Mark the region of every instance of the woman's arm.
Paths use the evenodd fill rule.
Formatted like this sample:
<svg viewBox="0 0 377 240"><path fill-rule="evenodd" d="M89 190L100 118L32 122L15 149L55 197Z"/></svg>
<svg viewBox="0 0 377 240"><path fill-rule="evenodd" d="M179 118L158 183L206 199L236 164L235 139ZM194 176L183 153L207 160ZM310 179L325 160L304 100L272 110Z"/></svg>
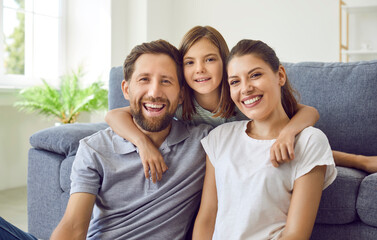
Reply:
<svg viewBox="0 0 377 240"><path fill-rule="evenodd" d="M161 180L163 171L164 173L168 168L164 161L163 157L159 151L149 138L138 129L134 122L132 118L130 107L124 107L122 108L114 109L108 112L105 117L105 120L116 133L120 136L129 141L135 145L139 148L140 157L144 168L145 177L149 179L149 169L150 169L152 180L155 184L156 180L156 174L157 176L157 180Z"/></svg>
<svg viewBox="0 0 377 240"><path fill-rule="evenodd" d="M215 170L207 155L206 164L206 170L204 182L200 207L197 217L195 221L193 233L193 240L199 240L211 239L214 231L215 223L217 212L217 194L215 176Z"/></svg>
<svg viewBox="0 0 377 240"><path fill-rule="evenodd" d="M92 194L86 193L75 193L70 196L66 210L64 215L62 219L56 228L53 232L50 239L53 240L57 240L61 239L64 240L69 239L76 240L85 240L87 233L93 208L95 202L96 196Z"/></svg>
<svg viewBox="0 0 377 240"><path fill-rule="evenodd" d="M309 239L314 225L323 189L324 181L326 170L326 166L317 166L308 173L302 176L295 181L290 205L285 229L282 234L280 240L291 240L296 239L298 240Z"/></svg>
<svg viewBox="0 0 377 240"><path fill-rule="evenodd" d="M280 133L280 134L276 141L273 145L270 150L270 159L273 165L277 167L282 163L290 161L294 159L294 148L295 136L308 126L313 126L319 119L319 115L318 111L314 108L306 105L298 104L298 109L297 113L293 116L289 122Z"/></svg>

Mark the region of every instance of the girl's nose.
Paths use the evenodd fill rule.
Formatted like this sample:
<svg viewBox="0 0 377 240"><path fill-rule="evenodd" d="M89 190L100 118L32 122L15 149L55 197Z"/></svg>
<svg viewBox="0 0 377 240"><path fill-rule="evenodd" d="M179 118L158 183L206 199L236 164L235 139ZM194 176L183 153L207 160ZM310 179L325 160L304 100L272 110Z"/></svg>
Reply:
<svg viewBox="0 0 377 240"><path fill-rule="evenodd" d="M200 62L198 62L196 67L196 71L197 73L201 73L205 72L205 70L204 63Z"/></svg>

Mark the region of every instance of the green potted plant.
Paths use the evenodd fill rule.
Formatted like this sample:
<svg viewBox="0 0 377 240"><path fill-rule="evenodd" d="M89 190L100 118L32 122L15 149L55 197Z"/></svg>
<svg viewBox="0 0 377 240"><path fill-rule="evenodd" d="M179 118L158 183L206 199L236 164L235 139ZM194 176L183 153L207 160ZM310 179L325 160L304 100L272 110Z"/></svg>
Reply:
<svg viewBox="0 0 377 240"><path fill-rule="evenodd" d="M61 77L60 85L59 89L54 88L48 84L45 80L42 80L44 85L29 87L21 90L19 93L20 100L14 103L14 105L21 110L29 112L37 112L48 117L56 117L61 124L74 123L77 119L78 115L82 112L90 112L97 110L107 109L108 101L108 91L103 88L103 83L99 81L94 82L88 87L84 88L80 88L80 80L83 76L83 72L80 66L77 71L74 71Z"/></svg>

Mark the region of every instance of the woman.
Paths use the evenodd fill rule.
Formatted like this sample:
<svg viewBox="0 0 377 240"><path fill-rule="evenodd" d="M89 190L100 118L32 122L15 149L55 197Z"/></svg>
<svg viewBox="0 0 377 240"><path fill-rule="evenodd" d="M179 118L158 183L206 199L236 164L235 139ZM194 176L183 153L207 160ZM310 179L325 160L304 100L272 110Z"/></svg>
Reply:
<svg viewBox="0 0 377 240"><path fill-rule="evenodd" d="M224 123L239 120L247 119L234 105L229 96L229 86L227 80L227 76L225 63L229 52L226 42L220 33L215 29L209 26L196 26L187 32L183 38L179 49L182 57L184 77L185 79L183 90L185 94L182 106L178 107L176 114L176 118L187 121L193 124L207 123L215 127ZM153 182L162 178L162 173L166 171L167 167L159 151L151 142L133 123L132 117L127 107L110 111L106 116L105 120L113 129L117 133L121 136L134 144L138 147L143 165L146 179L150 171ZM279 164L294 159L294 137L303 129L308 126L313 126L319 117L317 110L311 107L299 105L297 112L281 133L276 142L271 148L271 162L277 167Z"/></svg>
<svg viewBox="0 0 377 240"><path fill-rule="evenodd" d="M239 109L249 120L235 122L224 124L212 130L208 136L202 140L202 144L207 154L206 171L200 208L194 227L193 239L309 239L314 223L322 192L336 177L336 171L331 149L326 137L320 130L312 127L305 128L295 139L295 160L276 168L272 166L269 160L269 150L297 110L297 103L287 78L285 70L273 50L263 42L251 40L241 40L231 51L227 66L231 98Z"/></svg>

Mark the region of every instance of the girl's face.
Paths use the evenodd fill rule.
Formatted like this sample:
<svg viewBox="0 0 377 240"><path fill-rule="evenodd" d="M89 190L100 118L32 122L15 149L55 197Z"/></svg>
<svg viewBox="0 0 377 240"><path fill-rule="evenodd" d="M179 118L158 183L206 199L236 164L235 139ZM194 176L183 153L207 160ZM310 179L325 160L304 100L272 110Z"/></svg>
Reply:
<svg viewBox="0 0 377 240"><path fill-rule="evenodd" d="M248 117L255 120L265 120L275 113L279 114L281 110L284 111L281 102L281 95L280 91L286 80L286 76L284 68L280 65L278 72L274 73L269 65L261 59L251 54L248 54L243 56L236 56L228 63L228 82L230 86L230 90L231 98L239 109Z"/></svg>
<svg viewBox="0 0 377 240"><path fill-rule="evenodd" d="M184 76L187 83L194 91L195 93L204 94L209 94L217 91L219 87L222 80L223 66L223 62L221 58L219 50L211 41L206 38L202 38L192 45L192 46L183 57L183 64Z"/></svg>

